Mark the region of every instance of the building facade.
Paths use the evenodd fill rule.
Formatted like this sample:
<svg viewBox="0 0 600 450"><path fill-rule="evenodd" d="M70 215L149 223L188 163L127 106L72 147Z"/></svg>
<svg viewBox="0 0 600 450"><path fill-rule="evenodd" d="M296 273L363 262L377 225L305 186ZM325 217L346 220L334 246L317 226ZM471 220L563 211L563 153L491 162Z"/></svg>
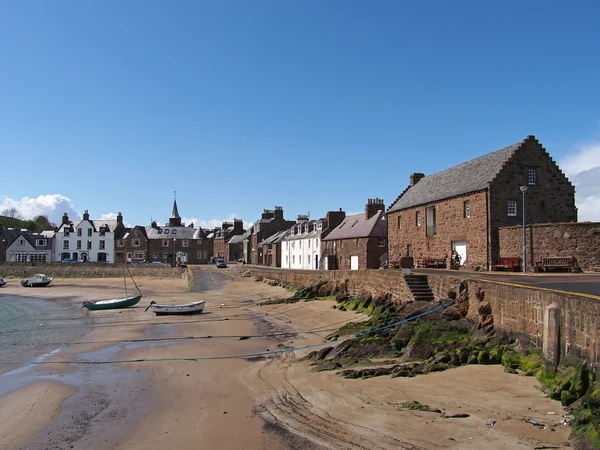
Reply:
<svg viewBox="0 0 600 450"><path fill-rule="evenodd" d="M13 262L42 263L51 262L53 254L53 237L46 234L31 233L27 231L14 229L5 229L0 233L0 237L2 244L0 251L3 257L2 261Z"/></svg>
<svg viewBox="0 0 600 450"><path fill-rule="evenodd" d="M242 258L242 248L240 239L235 239L230 249L230 240L236 236L242 236L245 232L243 225L243 221L235 218L233 223L229 222L223 222L221 228L215 231L213 245L213 256L224 259L228 261L233 261Z"/></svg>
<svg viewBox="0 0 600 450"><path fill-rule="evenodd" d="M284 212L282 207L276 206L274 210L264 210L260 219L254 223L254 230L250 240L250 262L253 264L263 265L264 257L263 248L258 246L262 241L281 231L289 229L294 223L294 221L289 221L284 219Z"/></svg>
<svg viewBox="0 0 600 450"><path fill-rule="evenodd" d="M66 212L63 216L62 222L55 235L54 256L54 261L61 261L65 259L71 259L83 262L96 262L115 263L115 235L120 233L124 228L122 214L118 213L117 220L90 220L87 209L83 215L83 220L70 221Z"/></svg>
<svg viewBox="0 0 600 450"><path fill-rule="evenodd" d="M383 200L376 198L368 200L363 214L349 215L344 217L340 224L331 231L326 237L322 238L323 254L321 268L325 270L351 270L376 269L381 266L381 259L387 252L387 242L388 222Z"/></svg>
<svg viewBox="0 0 600 450"><path fill-rule="evenodd" d="M425 257L449 259L454 250L460 255L462 265L472 269L489 269L499 255L499 228L523 224L523 200L526 195L525 219L527 223L575 222L577 218L573 186L544 148L532 135L521 142L458 165L429 176L419 173L411 174L409 185L399 196L388 210L389 230L388 260L398 259L402 256L411 256L418 260ZM521 187L526 187L526 193L522 192Z"/></svg>

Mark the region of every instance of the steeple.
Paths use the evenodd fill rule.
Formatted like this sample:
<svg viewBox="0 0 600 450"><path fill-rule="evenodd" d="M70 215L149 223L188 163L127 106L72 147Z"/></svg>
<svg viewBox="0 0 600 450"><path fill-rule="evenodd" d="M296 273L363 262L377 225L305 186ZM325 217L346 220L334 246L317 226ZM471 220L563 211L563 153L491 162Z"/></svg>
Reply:
<svg viewBox="0 0 600 450"><path fill-rule="evenodd" d="M181 226L181 217L179 216L178 209L176 201L176 191L174 191L174 200L172 213L169 219L169 226Z"/></svg>

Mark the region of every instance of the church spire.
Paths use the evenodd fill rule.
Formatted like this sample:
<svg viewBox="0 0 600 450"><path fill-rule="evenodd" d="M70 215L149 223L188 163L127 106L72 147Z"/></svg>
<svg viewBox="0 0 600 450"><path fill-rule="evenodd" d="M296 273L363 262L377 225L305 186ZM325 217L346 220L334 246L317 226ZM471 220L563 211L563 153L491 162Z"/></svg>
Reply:
<svg viewBox="0 0 600 450"><path fill-rule="evenodd" d="M177 202L176 201L176 191L174 191L174 200L172 213L169 220L169 226L181 226L181 218L178 212Z"/></svg>

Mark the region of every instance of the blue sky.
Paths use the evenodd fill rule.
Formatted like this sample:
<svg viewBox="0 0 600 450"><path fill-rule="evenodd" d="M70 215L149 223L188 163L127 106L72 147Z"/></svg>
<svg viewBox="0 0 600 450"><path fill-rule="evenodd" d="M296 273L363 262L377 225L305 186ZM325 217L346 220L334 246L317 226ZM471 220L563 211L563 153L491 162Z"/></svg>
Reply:
<svg viewBox="0 0 600 450"><path fill-rule="evenodd" d="M3 161L0 207L15 206L26 216L43 213L56 220L66 210L73 216L88 208L93 219L122 210L126 223L146 225L153 219L163 222L169 215L176 190L181 216L207 226L235 216L249 222L258 219L262 209L282 205L288 219L310 212L312 218L341 207L348 212L361 211L368 197L383 197L387 207L406 186L411 172L429 174L535 135L576 184L581 220L600 220L600 115L599 2L506 1L496 2L466 1L245 1L71 1L19 2L0 0L0 149Z"/></svg>

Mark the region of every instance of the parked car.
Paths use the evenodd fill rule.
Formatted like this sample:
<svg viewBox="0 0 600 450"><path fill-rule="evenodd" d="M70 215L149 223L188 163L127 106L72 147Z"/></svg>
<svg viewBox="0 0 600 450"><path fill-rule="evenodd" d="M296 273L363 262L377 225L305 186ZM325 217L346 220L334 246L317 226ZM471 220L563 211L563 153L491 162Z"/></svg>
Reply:
<svg viewBox="0 0 600 450"><path fill-rule="evenodd" d="M75 259L70 258L66 258L61 261L64 263L76 263L79 262Z"/></svg>
<svg viewBox="0 0 600 450"><path fill-rule="evenodd" d="M216 265L217 268L226 268L227 266L226 261L222 259L218 259Z"/></svg>

